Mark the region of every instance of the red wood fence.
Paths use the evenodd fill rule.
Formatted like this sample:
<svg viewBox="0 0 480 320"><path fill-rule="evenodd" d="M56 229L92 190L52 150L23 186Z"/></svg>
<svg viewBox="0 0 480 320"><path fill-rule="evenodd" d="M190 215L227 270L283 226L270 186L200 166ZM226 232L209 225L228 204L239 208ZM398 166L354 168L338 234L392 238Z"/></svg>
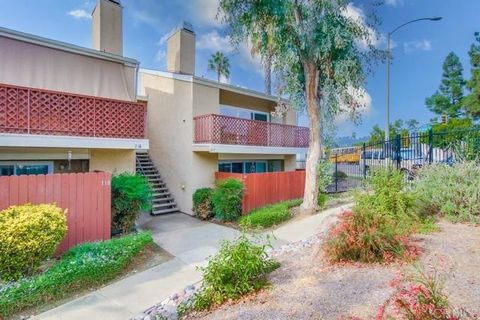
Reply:
<svg viewBox="0 0 480 320"><path fill-rule="evenodd" d="M194 118L195 125L194 140L195 143L227 144L232 145L247 145L258 146L281 147L308 148L309 139L309 128L297 126L280 124L262 121L257 121L215 114L201 115Z"/></svg>
<svg viewBox="0 0 480 320"><path fill-rule="evenodd" d="M58 249L58 253L64 252L75 245L84 242L110 239L111 211L111 188L110 184L111 174L104 172L96 173L81 173L37 175L6 176L0 177L0 211L12 205L19 205L27 203L37 204L46 203L54 203L62 209L67 209L67 216L68 232Z"/></svg>
<svg viewBox="0 0 480 320"><path fill-rule="evenodd" d="M305 181L305 171L290 171L286 172L259 173L241 174L217 172L214 178L219 179L236 178L243 182L245 189L242 206L242 213L245 214L256 208L282 201L300 198L303 197Z"/></svg>
<svg viewBox="0 0 480 320"><path fill-rule="evenodd" d="M117 100L67 93L0 84L0 133L17 133L77 136L127 138L144 138L146 130L146 105L141 103Z"/></svg>

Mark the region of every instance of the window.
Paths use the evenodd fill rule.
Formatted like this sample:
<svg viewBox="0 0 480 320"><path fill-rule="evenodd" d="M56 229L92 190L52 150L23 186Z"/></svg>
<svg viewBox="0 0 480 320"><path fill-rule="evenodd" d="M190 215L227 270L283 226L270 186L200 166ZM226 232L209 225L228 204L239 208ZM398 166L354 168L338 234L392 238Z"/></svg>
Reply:
<svg viewBox="0 0 480 320"><path fill-rule="evenodd" d="M243 108L235 107L231 106L221 105L220 108L220 114L222 115L240 118L243 119L262 121L268 122L270 119L269 114L265 112L251 110Z"/></svg>
<svg viewBox="0 0 480 320"><path fill-rule="evenodd" d="M220 161L218 165L218 172L244 173L255 173L276 172L284 170L284 160L249 160L245 161Z"/></svg>
<svg viewBox="0 0 480 320"><path fill-rule="evenodd" d="M235 162L231 163L232 171L230 172L235 173L244 173L243 163L241 162Z"/></svg>
<svg viewBox="0 0 480 320"><path fill-rule="evenodd" d="M0 176L10 176L14 174L14 165L0 165Z"/></svg>
<svg viewBox="0 0 480 320"><path fill-rule="evenodd" d="M0 176L23 175L30 175L47 174L53 172L53 161L0 161Z"/></svg>

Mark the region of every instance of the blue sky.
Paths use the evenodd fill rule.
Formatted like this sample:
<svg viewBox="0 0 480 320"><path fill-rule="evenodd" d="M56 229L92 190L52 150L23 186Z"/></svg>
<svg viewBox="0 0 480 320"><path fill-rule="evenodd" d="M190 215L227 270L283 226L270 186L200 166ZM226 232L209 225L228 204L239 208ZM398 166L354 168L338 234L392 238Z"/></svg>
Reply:
<svg viewBox="0 0 480 320"><path fill-rule="evenodd" d="M394 35L394 41L391 90L391 120L416 118L423 125L433 117L424 104L424 100L439 87L442 61L450 51L457 52L464 66L465 76L469 75L468 49L473 41L473 33L480 30L478 15L480 11L480 0L388 0L377 12L383 23L379 27L380 36L379 47L385 47L384 36L386 32L411 19L432 16L442 16L443 20L439 22L421 22L405 27ZM216 77L206 69L208 57L215 51L222 50L230 56L232 66L230 83L262 91L263 87L262 69L258 60L251 57L247 45L235 51L231 48L219 22L215 20L216 0L123 0L124 12L124 52L126 56L138 59L143 67L165 70L165 35L185 20L193 24L197 38L196 75L211 78ZM91 47L91 24L90 15L96 0L0 0L0 26L34 34L87 47ZM366 88L371 100L359 126L343 120L338 121L337 136L348 136L355 132L359 136L367 135L374 124L385 125L385 65L377 65L367 79ZM353 1L358 9L370 1Z"/></svg>

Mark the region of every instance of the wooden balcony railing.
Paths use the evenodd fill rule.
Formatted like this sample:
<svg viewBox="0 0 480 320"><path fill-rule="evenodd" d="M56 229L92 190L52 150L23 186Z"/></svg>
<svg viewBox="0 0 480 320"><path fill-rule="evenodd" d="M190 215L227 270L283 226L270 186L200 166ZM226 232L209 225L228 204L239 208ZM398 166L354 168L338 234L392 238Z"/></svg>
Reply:
<svg viewBox="0 0 480 320"><path fill-rule="evenodd" d="M281 147L307 148L309 141L309 128L290 125L286 125L267 122L244 119L233 117L213 114L198 116L194 118L195 126L194 139L194 143L201 144L217 144L240 145L258 146Z"/></svg>
<svg viewBox="0 0 480 320"><path fill-rule="evenodd" d="M0 84L0 133L11 133L56 135L125 138L146 138L146 104L87 96L75 94L36 89Z"/></svg>

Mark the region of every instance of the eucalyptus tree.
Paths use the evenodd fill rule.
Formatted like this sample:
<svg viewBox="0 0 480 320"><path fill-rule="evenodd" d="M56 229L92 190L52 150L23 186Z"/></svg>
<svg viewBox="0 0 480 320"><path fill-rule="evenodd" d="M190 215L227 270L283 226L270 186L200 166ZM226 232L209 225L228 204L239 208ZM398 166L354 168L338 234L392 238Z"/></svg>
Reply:
<svg viewBox="0 0 480 320"><path fill-rule="evenodd" d="M222 53L221 51L218 51L213 54L212 55L208 62L208 71L212 71L216 72L217 76L217 81L220 82L221 75L227 79L229 78L230 72L230 65L229 58Z"/></svg>
<svg viewBox="0 0 480 320"><path fill-rule="evenodd" d="M265 54L261 56L262 64L264 71L264 89L265 93L271 95L272 93L272 68L273 60L272 46L271 27L267 30L261 30L264 32L259 32L252 35L251 40L251 51L252 57L261 54L263 46L267 47Z"/></svg>
<svg viewBox="0 0 480 320"><path fill-rule="evenodd" d="M366 18L346 0L219 0L219 17L228 26L230 38L235 45L252 38L269 39L261 42L259 53L264 57L271 53L274 64L274 71L279 81L278 96L287 96L292 108L306 108L310 129L309 146L306 165L306 177L304 197L301 208L303 212L314 213L317 208L319 162L323 151L322 131L325 123L334 123L324 118L334 116L342 109L355 114L362 105L358 96L364 83L366 66L379 52L374 45L374 26L365 24Z"/></svg>

